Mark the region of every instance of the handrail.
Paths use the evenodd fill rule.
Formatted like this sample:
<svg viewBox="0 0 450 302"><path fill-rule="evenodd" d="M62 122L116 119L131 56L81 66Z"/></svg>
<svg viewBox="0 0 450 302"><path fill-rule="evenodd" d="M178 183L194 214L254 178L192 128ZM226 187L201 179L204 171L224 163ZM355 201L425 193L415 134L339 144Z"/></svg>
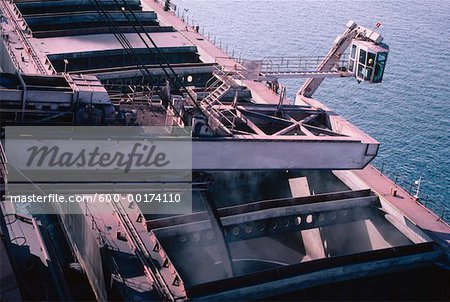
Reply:
<svg viewBox="0 0 450 302"><path fill-rule="evenodd" d="M19 38L22 42L26 48L34 63L38 71L42 74L47 74L45 68L36 53L34 49L28 40L28 39L24 34L13 13L10 8L6 3L7 2L2 0L0 3L2 10L7 16L7 17L12 23L14 30L17 34ZM11 3L12 5L16 5L12 2Z"/></svg>
<svg viewBox="0 0 450 302"><path fill-rule="evenodd" d="M221 81L220 77L223 76L227 76L231 71L226 74L223 72L224 68L223 67L219 65L215 65L214 67L213 76L209 79L205 85L205 94L206 92L206 91L210 90L210 88L215 86ZM210 83L213 79L214 81L211 85Z"/></svg>
<svg viewBox="0 0 450 302"><path fill-rule="evenodd" d="M304 57L266 57L262 59L261 73L265 73L276 72L278 73L287 72L296 72L317 71L324 58L320 56L306 56ZM335 64L334 68L338 69L340 68L347 67L348 62L346 54L343 54L339 60Z"/></svg>
<svg viewBox="0 0 450 302"><path fill-rule="evenodd" d="M9 42L10 41L5 40L3 35L2 37L4 41L5 47L6 47L9 54L12 62L14 66L18 71L22 72L24 70L22 70L15 54Z"/></svg>
<svg viewBox="0 0 450 302"><path fill-rule="evenodd" d="M7 166L7 162L6 153L3 147L3 145L1 141L0 144L0 177L2 181L2 183L7 183L7 173L8 175Z"/></svg>
<svg viewBox="0 0 450 302"><path fill-rule="evenodd" d="M205 110L208 110L211 115L218 120L222 127L230 131L233 131L235 124L235 119L240 119L230 108L226 108L223 110L221 110L223 104L220 101L220 96L214 98L212 97L217 90L225 88L222 94L226 93L232 85L235 80L233 76L237 74L237 77L242 79L243 77L236 69L235 67L227 71L224 66L217 65L216 68L216 73L214 74L217 79L214 83L205 88L205 92L212 87L216 85L220 82L223 84L216 88L209 94L205 97L203 99L200 103ZM233 117L233 121L225 115L224 112L229 112ZM227 128L224 124L224 121L230 124L231 129ZM216 103L218 103L219 108L212 107Z"/></svg>
<svg viewBox="0 0 450 302"><path fill-rule="evenodd" d="M244 77L239 73L235 67L228 71L226 71L225 67L220 65L216 65L214 70L213 73L213 77L207 81L204 92L207 93L205 92L212 90L216 90L211 88L215 87L219 82L223 82L223 80L230 77L234 74L238 75L241 79L242 78ZM209 83L213 80L216 80L211 84Z"/></svg>
<svg viewBox="0 0 450 302"><path fill-rule="evenodd" d="M117 216L121 223L124 230L127 235L128 243L133 247L134 253L144 267L144 272L150 280L154 282L156 286L155 287L161 297L166 300L172 301L176 300L173 295L164 280L163 276L162 276L153 262L146 245L145 244L140 235L122 204L120 202L112 204L116 212Z"/></svg>

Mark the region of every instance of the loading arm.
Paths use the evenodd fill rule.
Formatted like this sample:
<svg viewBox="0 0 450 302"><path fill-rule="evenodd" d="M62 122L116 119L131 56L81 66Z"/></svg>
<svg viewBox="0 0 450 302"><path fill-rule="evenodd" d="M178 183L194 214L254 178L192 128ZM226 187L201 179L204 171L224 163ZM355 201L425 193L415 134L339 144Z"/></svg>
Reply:
<svg viewBox="0 0 450 302"><path fill-rule="evenodd" d="M332 47L320 64L317 67L316 71L325 72L331 71L335 65L339 62L343 54L355 38L362 40L367 40L379 44L383 39L381 35L364 27L358 25L355 21L351 20L346 25L347 29L342 35L337 37ZM311 98L323 81L324 77L319 78L308 78L298 92L296 95Z"/></svg>

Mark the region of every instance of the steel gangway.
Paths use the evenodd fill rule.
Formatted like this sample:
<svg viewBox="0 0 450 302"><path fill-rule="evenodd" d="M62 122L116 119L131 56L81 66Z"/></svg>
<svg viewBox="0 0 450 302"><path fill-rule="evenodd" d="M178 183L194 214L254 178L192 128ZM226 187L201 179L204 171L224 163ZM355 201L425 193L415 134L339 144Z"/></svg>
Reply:
<svg viewBox="0 0 450 302"><path fill-rule="evenodd" d="M266 57L260 60L240 60L239 63L247 70L246 74L251 76L249 79L258 80L267 80L285 78L317 78L340 77L349 76L348 69L348 63L347 56L344 54L339 56L339 59L330 71L320 71L319 67L326 57L322 56L280 57Z"/></svg>

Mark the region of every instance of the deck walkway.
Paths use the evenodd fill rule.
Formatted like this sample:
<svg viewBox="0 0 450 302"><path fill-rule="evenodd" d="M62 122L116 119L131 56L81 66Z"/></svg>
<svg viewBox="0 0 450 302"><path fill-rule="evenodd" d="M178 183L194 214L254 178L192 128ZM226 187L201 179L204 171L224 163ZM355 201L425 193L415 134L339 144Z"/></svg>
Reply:
<svg viewBox="0 0 450 302"><path fill-rule="evenodd" d="M368 165L367 167L361 170L353 171L353 173L362 180L374 191L381 196L391 204L398 209L409 219L416 224L422 229L432 233L441 240L450 246L450 226L434 213L430 210L421 204L404 189L397 185L391 180L384 175L372 165ZM396 188L397 192L396 196L392 196L391 192L391 188Z"/></svg>

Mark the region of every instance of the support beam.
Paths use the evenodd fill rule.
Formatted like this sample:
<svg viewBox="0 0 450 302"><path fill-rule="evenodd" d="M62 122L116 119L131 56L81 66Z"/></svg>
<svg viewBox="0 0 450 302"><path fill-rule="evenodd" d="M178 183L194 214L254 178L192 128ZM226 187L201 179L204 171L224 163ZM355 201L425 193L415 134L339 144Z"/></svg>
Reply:
<svg viewBox="0 0 450 302"><path fill-rule="evenodd" d="M219 214L215 205L208 191L203 192L204 202L207 209L208 217L215 235L216 243L218 247L219 256L225 271L229 279L235 275L234 271L232 258L231 255L230 250L225 237L223 228Z"/></svg>
<svg viewBox="0 0 450 302"><path fill-rule="evenodd" d="M314 228L312 229L300 231L307 256L312 259L320 259L326 257L325 249L324 245L319 228ZM299 197L310 196L310 191L308 181L306 177L301 177L299 178L295 178L289 179L289 183L291 191L293 197Z"/></svg>
<svg viewBox="0 0 450 302"><path fill-rule="evenodd" d="M239 110L236 110L237 114L237 116L243 120L246 124L248 126L254 131L255 131L255 133L259 135L264 136L266 135L259 127L250 120L243 115Z"/></svg>
<svg viewBox="0 0 450 302"><path fill-rule="evenodd" d="M223 217L240 214L248 213L254 211L258 211L290 206L295 205L307 205L316 204L333 201L346 200L357 198L369 197L371 194L370 190L366 190L341 192L328 194L322 194L311 196L307 196L294 198L276 199L260 201L236 206L222 208L218 209L219 216ZM194 222L208 219L207 213L204 211L191 214L151 220L147 221L147 228L150 230Z"/></svg>

